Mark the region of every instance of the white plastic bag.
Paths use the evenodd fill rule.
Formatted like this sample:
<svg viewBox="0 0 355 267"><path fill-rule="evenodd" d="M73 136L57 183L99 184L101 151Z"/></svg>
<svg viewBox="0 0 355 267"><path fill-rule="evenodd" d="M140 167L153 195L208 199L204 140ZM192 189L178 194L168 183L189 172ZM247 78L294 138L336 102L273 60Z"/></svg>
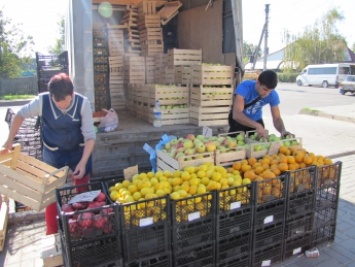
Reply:
<svg viewBox="0 0 355 267"><path fill-rule="evenodd" d="M101 121L98 127L99 131L102 132L109 132L114 131L118 128L119 122L118 114L116 112L112 107L111 109L107 110L107 114L105 116Z"/></svg>

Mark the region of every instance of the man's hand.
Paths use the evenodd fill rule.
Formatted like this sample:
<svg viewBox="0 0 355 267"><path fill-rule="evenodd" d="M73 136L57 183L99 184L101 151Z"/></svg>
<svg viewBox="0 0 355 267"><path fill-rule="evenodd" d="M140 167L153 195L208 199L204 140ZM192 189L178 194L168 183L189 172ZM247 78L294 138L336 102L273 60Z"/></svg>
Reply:
<svg viewBox="0 0 355 267"><path fill-rule="evenodd" d="M76 167L73 173L73 178L76 179L80 179L84 176L86 167L86 165L81 163L80 161L79 163Z"/></svg>
<svg viewBox="0 0 355 267"><path fill-rule="evenodd" d="M13 141L11 139L7 139L3 146L4 148L10 151L11 150L12 150L13 145Z"/></svg>
<svg viewBox="0 0 355 267"><path fill-rule="evenodd" d="M259 124L258 127L255 128L257 132L257 134L261 137L267 138L268 137L268 133L267 132L261 124Z"/></svg>
<svg viewBox="0 0 355 267"><path fill-rule="evenodd" d="M291 138L295 138L295 135L287 131L283 131L281 134L282 139L283 138L289 136L291 136Z"/></svg>

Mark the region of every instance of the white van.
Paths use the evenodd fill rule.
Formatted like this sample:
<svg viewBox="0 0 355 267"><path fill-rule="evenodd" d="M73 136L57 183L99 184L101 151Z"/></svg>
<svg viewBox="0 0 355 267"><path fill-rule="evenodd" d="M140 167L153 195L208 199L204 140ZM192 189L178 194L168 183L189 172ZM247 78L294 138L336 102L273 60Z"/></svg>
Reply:
<svg viewBox="0 0 355 267"><path fill-rule="evenodd" d="M337 63L333 64L327 64L309 65L297 76L296 81L297 85L300 86L304 85L309 86L315 85L316 86L321 86L326 89L329 86L333 86L337 88L342 80L343 81L346 76L351 74L355 74L355 64L345 63Z"/></svg>

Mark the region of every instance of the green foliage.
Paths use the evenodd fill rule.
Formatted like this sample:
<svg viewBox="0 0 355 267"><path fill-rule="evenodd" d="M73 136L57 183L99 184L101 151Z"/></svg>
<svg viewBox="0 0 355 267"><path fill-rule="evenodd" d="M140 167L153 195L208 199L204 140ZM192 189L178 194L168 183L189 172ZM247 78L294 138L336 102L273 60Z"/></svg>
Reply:
<svg viewBox="0 0 355 267"><path fill-rule="evenodd" d="M303 69L307 65L312 64L329 63L340 62L344 60L344 51L347 47L344 37L339 34L336 27L336 22L343 19L343 16L335 9L330 9L320 20L316 20L315 24L306 28L303 34L298 37L288 35L290 34L285 34L286 43L287 43L285 50L285 61L299 62L299 69Z"/></svg>
<svg viewBox="0 0 355 267"><path fill-rule="evenodd" d="M250 43L248 43L244 41L243 44L243 63L246 64L250 62L251 62L252 56L254 55L256 48L256 46ZM257 55L259 58L261 54L260 49L257 54Z"/></svg>
<svg viewBox="0 0 355 267"><path fill-rule="evenodd" d="M24 100L31 99L35 97L34 95L4 95L2 98L2 100Z"/></svg>
<svg viewBox="0 0 355 267"><path fill-rule="evenodd" d="M55 44L54 47L50 47L49 49L49 53L55 55L60 55L63 51L64 53L65 35L65 22L63 16L57 24L58 26L59 38L55 40Z"/></svg>
<svg viewBox="0 0 355 267"><path fill-rule="evenodd" d="M29 56L24 56L20 57L21 54L25 54L31 51L31 47L33 44L33 38L30 36L25 37L21 31L21 27L12 24L11 20L5 18L3 14L2 10L0 10L0 78L2 79L19 77L24 70L24 64L29 61Z"/></svg>
<svg viewBox="0 0 355 267"><path fill-rule="evenodd" d="M300 74L297 72L298 73L292 72L285 72L281 73L277 73L279 82L296 82L296 77Z"/></svg>

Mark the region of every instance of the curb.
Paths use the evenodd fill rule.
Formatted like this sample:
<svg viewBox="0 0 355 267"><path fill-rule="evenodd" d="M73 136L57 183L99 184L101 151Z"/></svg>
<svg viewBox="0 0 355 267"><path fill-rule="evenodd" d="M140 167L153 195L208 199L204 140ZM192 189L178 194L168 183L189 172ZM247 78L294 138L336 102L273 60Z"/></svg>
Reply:
<svg viewBox="0 0 355 267"><path fill-rule="evenodd" d="M17 106L21 106L30 102L33 99L28 99L30 100L18 100L14 101L10 100L9 101L5 100L1 100L0 103L0 107L4 107Z"/></svg>
<svg viewBox="0 0 355 267"><path fill-rule="evenodd" d="M355 118L351 117L344 116L340 115L334 115L323 112L318 110L310 109L301 109L303 110L299 111L299 114L315 116L327 118L346 122L355 123Z"/></svg>

